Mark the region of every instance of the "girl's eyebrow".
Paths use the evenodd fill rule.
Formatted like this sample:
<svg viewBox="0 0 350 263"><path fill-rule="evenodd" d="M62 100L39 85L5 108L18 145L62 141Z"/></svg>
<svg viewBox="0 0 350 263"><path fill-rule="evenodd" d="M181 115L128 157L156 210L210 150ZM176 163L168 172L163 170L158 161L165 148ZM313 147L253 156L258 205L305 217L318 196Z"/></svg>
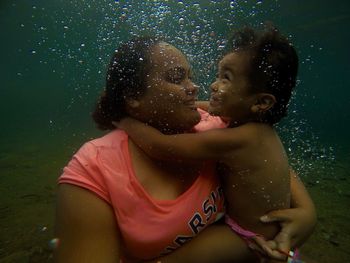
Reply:
<svg viewBox="0 0 350 263"><path fill-rule="evenodd" d="M221 70L225 70L229 71L233 74L235 74L235 72L234 68L227 65L225 65L221 67Z"/></svg>

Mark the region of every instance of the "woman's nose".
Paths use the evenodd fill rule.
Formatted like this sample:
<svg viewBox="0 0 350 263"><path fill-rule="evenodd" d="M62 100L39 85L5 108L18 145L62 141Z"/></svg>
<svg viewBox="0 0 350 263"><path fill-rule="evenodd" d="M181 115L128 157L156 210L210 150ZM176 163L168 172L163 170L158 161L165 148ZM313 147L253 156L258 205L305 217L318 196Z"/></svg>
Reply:
<svg viewBox="0 0 350 263"><path fill-rule="evenodd" d="M185 90L187 95L197 95L199 90L199 86L192 82L191 82L186 85L185 86Z"/></svg>

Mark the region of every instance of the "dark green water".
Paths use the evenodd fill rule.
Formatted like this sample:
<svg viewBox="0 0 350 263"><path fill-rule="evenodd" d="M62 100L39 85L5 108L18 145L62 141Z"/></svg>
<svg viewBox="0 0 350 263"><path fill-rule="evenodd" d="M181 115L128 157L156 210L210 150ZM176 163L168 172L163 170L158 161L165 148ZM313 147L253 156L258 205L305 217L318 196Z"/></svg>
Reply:
<svg viewBox="0 0 350 263"><path fill-rule="evenodd" d="M305 252L322 262L343 262L349 255L349 213L346 207L350 196L350 178L349 174L350 152L349 130L350 126L350 112L347 108L350 97L350 51L349 47L350 4L347 0L324 1L309 0L253 1L113 1L103 0L79 1L58 0L54 1L2 0L0 4L0 55L0 110L1 118L0 141L0 251L0 262L41 262L50 261L50 251L46 245L52 234L55 181L64 165L83 141L101 134L95 128L89 116L96 98L104 84L105 70L110 56L119 43L135 35L147 34L161 36L184 51L193 65L197 82L201 87L201 98L207 98L208 85L214 76L215 65L230 32L241 25L248 24L256 25L263 21L270 20L285 34L290 36L298 51L300 59L299 83L292 101L289 115L279 127L290 156L292 165L299 171L310 191L319 211L320 223L314 235L305 246Z"/></svg>

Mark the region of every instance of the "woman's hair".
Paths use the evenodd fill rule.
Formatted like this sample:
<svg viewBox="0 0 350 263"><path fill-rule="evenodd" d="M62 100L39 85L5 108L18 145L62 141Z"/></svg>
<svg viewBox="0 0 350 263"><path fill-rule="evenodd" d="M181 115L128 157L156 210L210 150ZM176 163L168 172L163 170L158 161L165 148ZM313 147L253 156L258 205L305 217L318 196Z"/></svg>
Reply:
<svg viewBox="0 0 350 263"><path fill-rule="evenodd" d="M287 110L292 91L296 84L296 80L298 69L298 57L295 49L288 39L282 35L272 24L267 24L263 31L257 31L249 27L246 27L239 31L235 32L230 42L231 46L231 51L247 51L251 58L250 63L249 73L247 77L253 92L265 92L273 94L276 98L276 102L272 108L264 114L262 121L272 124L276 123L287 114Z"/></svg>
<svg viewBox="0 0 350 263"><path fill-rule="evenodd" d="M126 116L127 114L125 108L125 100L129 98L137 98L145 93L147 85L146 77L150 71L151 65L150 57L152 48L161 41L154 38L146 37L140 37L131 40L121 45L116 51L111 59L107 72L105 89L99 99L92 116L99 129L106 130L111 130L115 128L112 123L112 121L117 121Z"/></svg>

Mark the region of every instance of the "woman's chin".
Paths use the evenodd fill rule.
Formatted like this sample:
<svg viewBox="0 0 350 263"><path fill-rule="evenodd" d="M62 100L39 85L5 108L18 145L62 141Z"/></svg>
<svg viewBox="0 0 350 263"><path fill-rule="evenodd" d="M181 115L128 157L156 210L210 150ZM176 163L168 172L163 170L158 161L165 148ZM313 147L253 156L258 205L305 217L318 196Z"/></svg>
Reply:
<svg viewBox="0 0 350 263"><path fill-rule="evenodd" d="M178 117L176 122L173 122L173 124L176 124L176 128L178 128L187 131L185 130L190 130L201 121L201 116L197 110L195 109L196 110L191 110L186 112L185 114L177 115L177 117L182 116L182 117L180 120Z"/></svg>
<svg viewBox="0 0 350 263"><path fill-rule="evenodd" d="M193 126L194 126L199 123L201 119L201 115L199 113L197 109L193 111L192 110L191 117Z"/></svg>
<svg viewBox="0 0 350 263"><path fill-rule="evenodd" d="M209 106L208 109L208 113L213 116L220 116L221 112L218 107Z"/></svg>

